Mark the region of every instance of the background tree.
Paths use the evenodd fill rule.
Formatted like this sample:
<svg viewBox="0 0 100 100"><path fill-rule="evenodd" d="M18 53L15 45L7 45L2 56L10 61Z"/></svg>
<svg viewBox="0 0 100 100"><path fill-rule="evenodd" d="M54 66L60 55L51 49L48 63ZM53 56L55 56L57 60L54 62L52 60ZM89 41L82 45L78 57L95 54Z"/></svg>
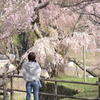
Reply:
<svg viewBox="0 0 100 100"><path fill-rule="evenodd" d="M36 49L34 47L34 50L33 49L29 47L27 47L27 49L30 48L30 49L26 51L25 55L22 56L18 66L20 66L22 63L24 59L30 51L34 51L36 51L36 52L38 55L39 56L38 58L40 61L40 57L43 57L45 63L45 61L47 61L49 65L48 59L53 62L49 64L55 67L56 65L56 70L59 66L63 66L59 64L62 61L64 64L64 61L65 56L67 60L67 53L69 46L70 45L63 45L66 43L70 43L77 45L73 47L81 47L80 43L70 42L73 41L69 39L69 37L73 39L75 39L74 35L76 31L79 35L84 32L87 34L92 34L93 36L98 33L97 27L98 28L99 26L95 23L93 22L97 21L99 24L99 14L98 10L99 6L99 2L96 0L87 0L67 0L69 1L63 0L52 0L48 2L47 0L26 0L22 1L16 0L8 0L10 1L1 2L1 4L2 8L0 9L1 13L0 20L0 36L1 34L0 40L3 41L4 38L4 42L2 42L2 45L5 48L1 51L11 51L8 53L11 53L14 49L10 50L9 47L16 47L16 45L13 46L14 42L11 37L14 34L18 34L18 40L17 46L21 46L18 41L22 42L19 38L20 36L22 39L22 33L26 33L24 36L29 33L31 33L35 34L36 38L41 40L35 43L34 46L35 47L39 47ZM53 49L52 53L49 53L50 48L49 47L50 44L51 48L53 44L56 44L55 48L53 45ZM43 41L44 41L48 41L52 43L51 44L49 43L45 48L46 42L45 45ZM51 55L53 56L53 60L52 61L50 56L47 55ZM28 41L29 43L28 36L24 42ZM44 52L46 56L43 56L43 55L42 51L44 51L46 52ZM12 60L10 61L12 62L16 62L16 59ZM48 37L47 40L43 39L44 37ZM41 53L37 53L37 52L39 49L41 52ZM14 50L16 50L14 54L17 54L17 49ZM42 65L42 62L40 62L42 66L43 67L46 63ZM42 42L43 43L42 45L38 45ZM56 41L54 43L52 42L51 41L52 38L52 41ZM64 60L59 61L60 58ZM54 60L55 58L56 57L58 60ZM18 55L16 58L19 59ZM10 45L8 45L4 44L6 43ZM48 47L48 51L46 48L46 47ZM4 54L9 54L4 52ZM87 38L88 40L91 38ZM54 54L58 55L58 56L54 56L56 55ZM86 34L84 37L84 39L86 35L87 36Z"/></svg>

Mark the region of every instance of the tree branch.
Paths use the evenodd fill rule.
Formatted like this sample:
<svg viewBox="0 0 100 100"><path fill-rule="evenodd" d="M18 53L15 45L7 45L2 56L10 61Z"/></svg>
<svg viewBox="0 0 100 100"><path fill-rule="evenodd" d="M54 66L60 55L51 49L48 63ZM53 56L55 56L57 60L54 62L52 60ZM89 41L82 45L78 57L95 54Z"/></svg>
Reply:
<svg viewBox="0 0 100 100"><path fill-rule="evenodd" d="M49 3L49 1L45 1L47 2L40 3L37 7L36 6L34 10L38 10L46 7Z"/></svg>
<svg viewBox="0 0 100 100"><path fill-rule="evenodd" d="M69 61L71 61L75 63L78 67L84 71L84 67L82 63L73 58L69 58ZM86 69L86 73L87 72L93 76L96 77L98 77L98 74L96 72L95 74L93 70Z"/></svg>

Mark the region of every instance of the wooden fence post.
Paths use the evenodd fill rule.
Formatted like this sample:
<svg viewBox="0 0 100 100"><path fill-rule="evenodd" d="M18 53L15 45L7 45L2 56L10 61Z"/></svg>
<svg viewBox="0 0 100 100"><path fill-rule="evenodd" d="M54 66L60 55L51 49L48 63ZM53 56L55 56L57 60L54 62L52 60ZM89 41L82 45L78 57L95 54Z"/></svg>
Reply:
<svg viewBox="0 0 100 100"><path fill-rule="evenodd" d="M13 79L11 75L11 84L10 85L11 89L10 96L10 100L13 100Z"/></svg>
<svg viewBox="0 0 100 100"><path fill-rule="evenodd" d="M3 100L7 100L7 85L6 82L3 86ZM4 67L3 79L4 81L7 77L7 69L8 71L7 67L7 63Z"/></svg>
<svg viewBox="0 0 100 100"><path fill-rule="evenodd" d="M57 95L57 81L55 81L55 95ZM55 96L54 100L57 100L57 96Z"/></svg>
<svg viewBox="0 0 100 100"><path fill-rule="evenodd" d="M100 77L98 77L98 100L100 100Z"/></svg>

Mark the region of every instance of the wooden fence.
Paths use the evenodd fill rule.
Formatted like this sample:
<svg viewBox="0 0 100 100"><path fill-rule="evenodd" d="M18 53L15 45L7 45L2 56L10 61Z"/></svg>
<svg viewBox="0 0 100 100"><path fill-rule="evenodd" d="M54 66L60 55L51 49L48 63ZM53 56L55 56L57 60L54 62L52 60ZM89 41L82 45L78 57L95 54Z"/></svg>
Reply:
<svg viewBox="0 0 100 100"><path fill-rule="evenodd" d="M47 93L39 92L39 94L49 96L54 96L55 98L55 100L57 100L57 97L61 97L73 99L88 100L100 100L100 78L97 79L99 80L95 83L78 82L70 81L59 80L51 79L41 79L41 81L49 81L54 82L55 86L54 84L54 92L55 90L54 94L52 93ZM57 85L58 82L69 83L76 84L80 84L89 85L98 86L98 97L96 98L90 98L80 97L76 97L72 96L64 95L57 94L57 88L58 90ZM7 73L9 72L7 72L7 67L6 69L2 75L0 76L2 79L0 82L0 86L1 88L0 89L3 90L3 93L0 93L0 95L3 95L3 100L8 100L8 97L7 92L10 92L10 100L13 100L13 93L14 91L21 92L27 92L22 90L16 89L14 89L13 86L13 79L16 78L24 78L21 76L17 75L13 75L9 74L10 73L12 72ZM10 82L10 89L7 89L7 83ZM14 69L13 73L15 71Z"/></svg>

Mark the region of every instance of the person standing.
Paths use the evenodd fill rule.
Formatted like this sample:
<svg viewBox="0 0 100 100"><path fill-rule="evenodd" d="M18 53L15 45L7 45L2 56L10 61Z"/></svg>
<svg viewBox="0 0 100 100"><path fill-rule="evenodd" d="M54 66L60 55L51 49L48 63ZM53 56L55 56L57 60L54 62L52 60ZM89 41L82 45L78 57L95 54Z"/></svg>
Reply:
<svg viewBox="0 0 100 100"><path fill-rule="evenodd" d="M31 96L31 93L33 89L34 100L39 100L38 92L39 90L40 84L41 86L40 80L41 68L37 61L36 60L36 56L34 52L30 52L28 55L28 62L23 63L22 71L24 80L26 81L26 100L30 100Z"/></svg>

